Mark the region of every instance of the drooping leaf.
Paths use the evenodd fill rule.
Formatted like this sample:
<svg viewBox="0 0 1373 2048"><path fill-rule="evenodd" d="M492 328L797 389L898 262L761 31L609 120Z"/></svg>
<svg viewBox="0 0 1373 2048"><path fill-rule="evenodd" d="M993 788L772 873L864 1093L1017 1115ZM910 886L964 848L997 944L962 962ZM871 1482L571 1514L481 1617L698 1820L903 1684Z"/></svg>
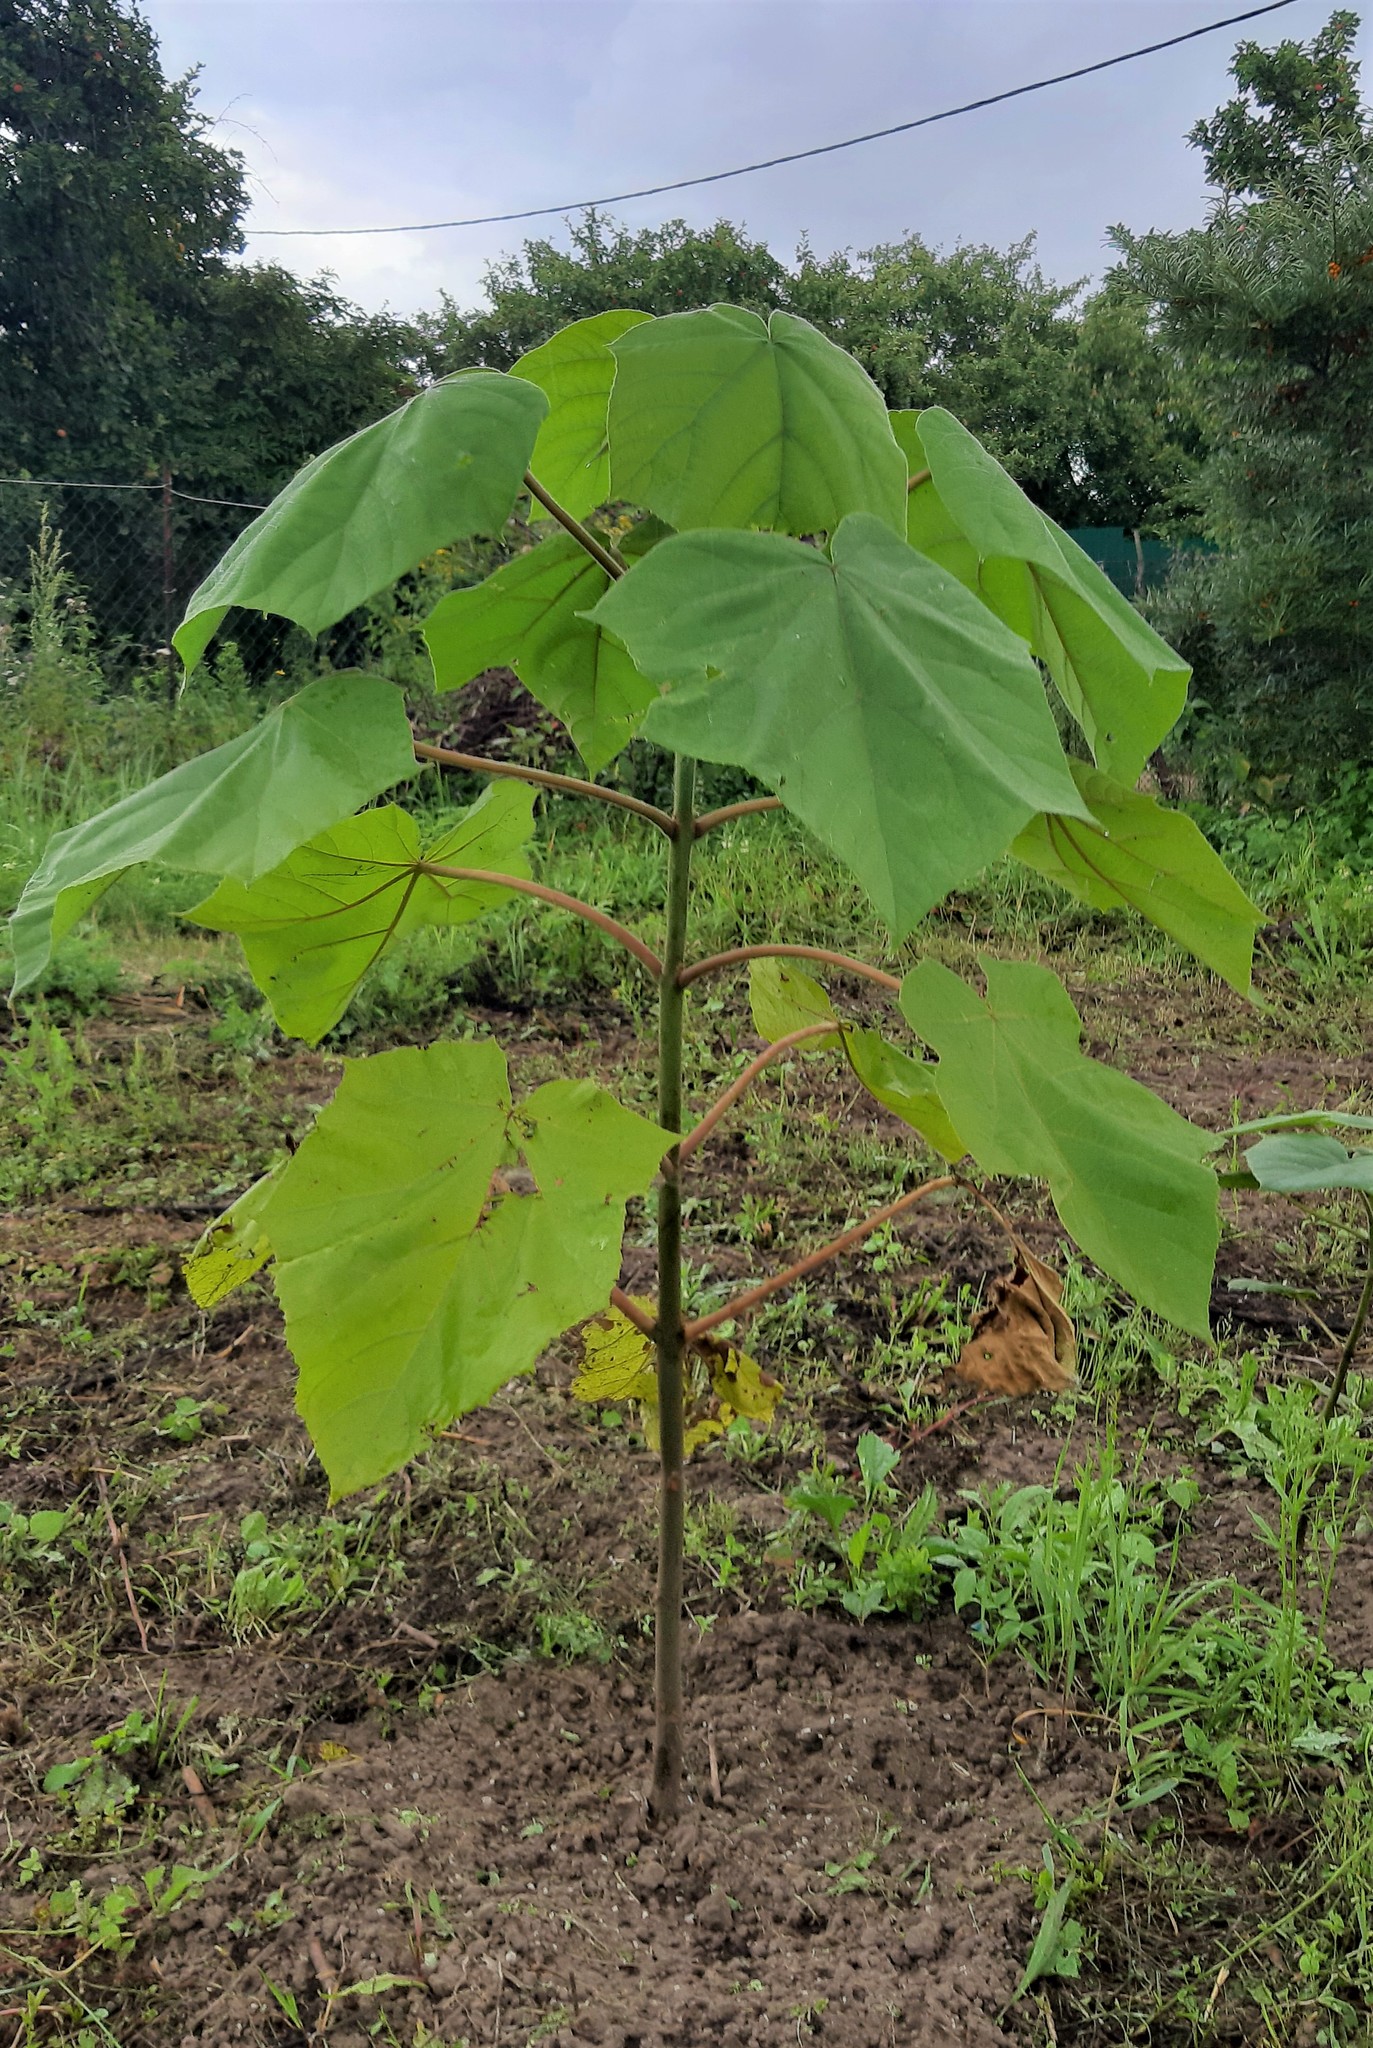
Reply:
<svg viewBox="0 0 1373 2048"><path fill-rule="evenodd" d="M187 915L206 928L239 934L250 969L282 1031L314 1044L339 1020L366 973L392 942L423 925L459 924L480 916L509 895L500 888L420 872L420 860L528 877L529 865L523 849L532 825L533 791L509 781L494 784L421 854L418 823L399 807L387 806L350 818L293 851L282 865L250 886L227 880Z"/></svg>
<svg viewBox="0 0 1373 2048"><path fill-rule="evenodd" d="M570 1389L573 1398L590 1406L629 1400L656 1405L657 1387L654 1342L617 1307L611 1306L587 1324L581 1335L581 1360ZM652 1315L656 1305L648 1298L634 1297L636 1305Z"/></svg>
<svg viewBox="0 0 1373 2048"><path fill-rule="evenodd" d="M517 1107L511 1104L504 1056L488 1041L408 1048L346 1063L338 1093L282 1172L263 1223L277 1255L276 1284L299 1373L298 1404L337 1496L383 1478L416 1452L429 1429L484 1402L506 1379L529 1370L552 1337L602 1308L618 1275L625 1199L646 1189L671 1138L589 1082L548 1082ZM534 1182L532 1194L492 1183L498 1168L521 1160Z"/></svg>
<svg viewBox="0 0 1373 2048"><path fill-rule="evenodd" d="M959 1376L993 1393L1020 1396L1046 1391L1063 1391L1072 1384L1076 1373L1076 1335L1062 1304L1063 1285L1059 1277L1017 1241L1015 1265L1010 1275L998 1275L993 1281L987 1305L979 1312L955 1367Z"/></svg>
<svg viewBox="0 0 1373 2048"><path fill-rule="evenodd" d="M657 1452L661 1441L659 1397L654 1341L614 1305L587 1325L581 1336L582 1359L570 1389L574 1398L591 1406L631 1399L639 1405L646 1446ZM705 1401L692 1400L684 1419L684 1451L687 1456L715 1437L720 1436L738 1416L768 1424L783 1393L781 1384L744 1353L730 1345L705 1338L694 1350L707 1366L711 1388ZM637 1305L653 1314L654 1303L637 1297Z"/></svg>
<svg viewBox="0 0 1373 2048"><path fill-rule="evenodd" d="M234 605L286 617L315 635L411 570L438 547L465 536L499 533L511 514L548 402L535 383L486 370L468 370L426 389L395 412L315 457L239 537L195 592L173 642L188 671L194 669L228 608Z"/></svg>
<svg viewBox="0 0 1373 2048"><path fill-rule="evenodd" d="M1066 705L1084 731L1098 768L1130 786L1182 711L1190 669L1149 626L1084 551L1033 505L999 464L951 414L938 408L892 415L892 425L914 475L928 467L931 479L909 492L907 531L911 544L948 568L1023 639L1046 665Z"/></svg>
<svg viewBox="0 0 1373 2048"><path fill-rule="evenodd" d="M608 576L570 535L560 532L506 564L478 586L449 593L431 612L424 629L439 690L454 689L488 668L504 664L514 669L533 695L566 724L592 776L619 753L634 734L655 694L623 649L600 625L585 616L608 586Z"/></svg>
<svg viewBox="0 0 1373 2048"><path fill-rule="evenodd" d="M767 321L740 307L718 306L656 320L621 336L613 345L618 367L609 405L610 479L613 496L647 508L680 530L707 526L761 528L796 534L831 532L851 512L871 513L898 534L905 531L905 467L876 388L854 359L801 319L775 311Z"/></svg>
<svg viewBox="0 0 1373 2048"><path fill-rule="evenodd" d="M1086 764L1071 762L1075 782L1092 815L1092 823L1043 813L1013 842L1012 854L1098 910L1132 907L1219 974L1242 995L1250 991L1254 935L1264 916L1244 893L1191 819L1164 809L1151 796L1125 788Z"/></svg>
<svg viewBox="0 0 1373 2048"><path fill-rule="evenodd" d="M798 541L767 534L693 533L666 539L602 597L593 615L626 644L639 669L667 689L647 714L645 733L669 749L748 768L850 866L900 937L949 889L975 876L1042 808L1087 815L1070 776L1037 670L1022 644L951 578L866 514L848 518L833 539L833 559Z"/></svg>
<svg viewBox="0 0 1373 2048"><path fill-rule="evenodd" d="M749 962L749 993L751 1013L757 1032L768 1044L810 1026L837 1019L824 989L793 960L783 957L765 957ZM831 1048L841 1042L839 1032L817 1036L799 1049L806 1051Z"/></svg>
<svg viewBox="0 0 1373 2048"><path fill-rule="evenodd" d="M273 710L249 732L183 765L84 823L55 835L24 891L12 921L16 994L39 977L56 942L127 868L146 862L251 881L276 866L290 850L415 771L413 745L402 696L394 686L374 676L342 673L321 678Z"/></svg>
<svg viewBox="0 0 1373 2048"><path fill-rule="evenodd" d="M945 1160L956 1162L968 1149L954 1129L937 1087L939 1070L933 1063L917 1060L888 1043L874 1030L849 1028L844 1035L844 1048L853 1071L868 1093L921 1135Z"/></svg>
<svg viewBox="0 0 1373 2048"><path fill-rule="evenodd" d="M987 1000L946 968L927 958L905 979L899 1003L913 1028L939 1055L939 1094L978 1163L991 1174L1032 1175L1046 1180L1060 1219L1082 1249L1142 1303L1189 1331L1207 1334L1210 1287L1219 1232L1217 1179L1200 1162L1213 1142L1137 1082L1081 1053L1079 1017L1057 978L1038 966L984 959Z"/></svg>
<svg viewBox="0 0 1373 2048"><path fill-rule="evenodd" d="M1354 1189L1373 1196L1373 1147L1350 1150L1333 1137L1317 1131L1292 1131L1263 1138L1245 1152L1246 1162L1259 1186L1269 1191L1291 1193Z"/></svg>
<svg viewBox="0 0 1373 2048"><path fill-rule="evenodd" d="M609 497L608 408L617 362L609 344L653 316L638 310L611 310L574 322L516 361L509 374L535 383L547 396L550 409L540 428L528 467L550 495L575 517L582 518ZM536 499L530 508L533 519L547 517Z"/></svg>
<svg viewBox="0 0 1373 2048"><path fill-rule="evenodd" d="M730 1345L724 1345L710 1354L710 1375L712 1396L718 1405L718 1420L723 1431L738 1417L744 1417L766 1426L771 1420L783 1394L782 1384L747 1354Z"/></svg>
<svg viewBox="0 0 1373 2048"><path fill-rule="evenodd" d="M272 1248L260 1221L275 1186L276 1168L255 1181L227 1210L210 1225L183 1261L183 1272L191 1297L202 1310L211 1309L251 1278L272 1258Z"/></svg>

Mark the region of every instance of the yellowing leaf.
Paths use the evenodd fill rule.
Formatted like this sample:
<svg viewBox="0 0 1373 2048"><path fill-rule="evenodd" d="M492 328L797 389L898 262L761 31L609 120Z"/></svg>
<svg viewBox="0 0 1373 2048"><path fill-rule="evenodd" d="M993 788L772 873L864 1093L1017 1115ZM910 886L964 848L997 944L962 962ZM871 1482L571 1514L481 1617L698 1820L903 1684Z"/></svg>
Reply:
<svg viewBox="0 0 1373 2048"><path fill-rule="evenodd" d="M713 1356L711 1362L711 1380L714 1396L719 1403L723 1427L740 1416L766 1424L770 1422L783 1392L782 1383L762 1369L752 1357L729 1346L722 1355Z"/></svg>
<svg viewBox="0 0 1373 2048"><path fill-rule="evenodd" d="M210 1225L183 1262L183 1272L191 1297L201 1309L211 1309L260 1270L273 1255L260 1218L275 1185L275 1168L251 1186L225 1213Z"/></svg>
<svg viewBox="0 0 1373 2048"><path fill-rule="evenodd" d="M753 1020L760 1037L771 1043L807 1026L838 1019L821 985L798 967L794 960L766 957L749 962L749 996ZM838 1032L808 1040L806 1050L829 1048L841 1043Z"/></svg>
<svg viewBox="0 0 1373 2048"><path fill-rule="evenodd" d="M582 1335L582 1361L570 1388L574 1399L593 1405L629 1399L657 1403L657 1386L653 1342L617 1308L613 1307L587 1325ZM636 1304L652 1314L653 1304L645 1300Z"/></svg>

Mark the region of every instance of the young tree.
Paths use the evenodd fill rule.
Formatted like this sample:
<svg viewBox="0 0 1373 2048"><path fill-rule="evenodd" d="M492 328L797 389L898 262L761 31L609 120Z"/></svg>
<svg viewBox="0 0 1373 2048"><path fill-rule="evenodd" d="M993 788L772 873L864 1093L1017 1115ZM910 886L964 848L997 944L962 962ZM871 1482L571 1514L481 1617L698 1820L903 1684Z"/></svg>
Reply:
<svg viewBox="0 0 1373 2048"><path fill-rule="evenodd" d="M1190 356L1205 407L1212 450L1196 486L1206 531L1221 553L1190 567L1169 596L1166 627L1196 658L1203 694L1220 710L1244 754L1270 769L1373 759L1373 668L1365 610L1373 589L1373 132L1358 93L1358 68L1351 54L1358 17L1337 12L1308 46L1289 40L1271 52L1243 43L1231 66L1240 94L1191 134L1220 193L1206 227L1179 234L1114 232L1125 261L1121 283L1147 295L1168 338Z"/></svg>
<svg viewBox="0 0 1373 2048"><path fill-rule="evenodd" d="M589 1081L552 1080L514 1102L501 1048L477 1037L354 1059L315 1128L212 1228L187 1270L205 1308L272 1261L305 1418L336 1494L375 1484L580 1324L583 1394L637 1400L661 1463L653 1811L664 1826L680 1812L685 1739L682 1645L686 1462L692 1443L771 1408L778 1389L740 1347L749 1312L936 1194L990 1208L1017 1258L968 1344L967 1372L1004 1392L1068 1384L1075 1347L1058 1280L1025 1246L976 1176L1039 1175L1081 1249L1153 1311L1204 1335L1220 1224L1211 1140L1135 1082L1082 1054L1078 1013L1048 969L980 957L983 990L927 956L907 974L769 932L768 940L701 954L691 932L693 847L729 820L785 805L856 876L898 946L938 901L1005 851L1097 908L1134 906L1244 993L1258 913L1191 823L1134 786L1185 702L1187 668L946 409L889 412L863 368L802 319L718 306L659 319L628 308L577 321L511 366L447 378L306 468L194 595L175 644L192 672L232 606L274 613L318 633L453 539L501 533L517 504L547 530L539 545L437 603L424 625L437 687L451 690L504 661L569 729L587 779L415 742L398 687L377 675L329 674L274 709L255 729L53 839L12 920L17 991L34 984L60 936L130 867L149 860L215 880L194 919L236 934L282 1029L318 1043L385 949L420 926L462 923L518 892L580 918L623 951L657 997L656 1115L650 1120ZM692 1314L682 1253L690 1161L765 1068L802 1046L837 1057L922 1143L915 1181L834 1239L705 1313ZM615 806L662 840L664 894L653 940L531 874L533 788ZM761 1050L710 1106L690 1104L684 1027L696 984L746 967ZM435 836L398 804L374 805L424 761L489 777L483 797ZM657 1183L657 1285L652 1301L620 1291L625 1204ZM670 810L594 780L639 732L671 759ZM808 967L886 992L925 1059L835 1004ZM741 768L774 793L704 810L697 800L697 760Z"/></svg>

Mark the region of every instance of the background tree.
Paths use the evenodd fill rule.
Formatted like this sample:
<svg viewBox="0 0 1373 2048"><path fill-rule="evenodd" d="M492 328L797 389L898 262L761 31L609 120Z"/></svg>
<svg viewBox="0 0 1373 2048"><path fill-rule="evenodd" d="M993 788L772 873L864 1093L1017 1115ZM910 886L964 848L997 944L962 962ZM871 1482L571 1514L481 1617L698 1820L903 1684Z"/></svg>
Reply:
<svg viewBox="0 0 1373 2048"><path fill-rule="evenodd" d="M1373 598L1373 136L1351 53L1358 17L1337 12L1309 45L1287 41L1271 52L1243 43L1231 67L1240 93L1191 134L1220 193L1205 227L1180 234L1113 235L1126 260L1117 285L1141 291L1154 308L1164 333L1193 363L1210 451L1196 485L1203 526L1221 552L1176 577L1160 622L1196 659L1202 691L1240 757L1270 772L1373 760L1373 670L1365 608Z"/></svg>
<svg viewBox="0 0 1373 2048"><path fill-rule="evenodd" d="M189 493L257 501L274 494L308 457L393 407L412 374L414 331L388 317L364 317L320 281L304 283L282 268L235 262L247 200L242 158L214 143L195 103L195 77L167 80L149 24L119 0L0 0L0 467L5 473L123 483L157 479L165 462ZM53 509L97 617L127 623L137 639L162 637L161 509L138 494L96 499L70 493ZM176 564L181 595L187 593L237 530L212 508L177 505ZM0 523L0 573L21 573L39 508L35 494L23 494ZM144 618L130 609L130 593L145 593Z"/></svg>

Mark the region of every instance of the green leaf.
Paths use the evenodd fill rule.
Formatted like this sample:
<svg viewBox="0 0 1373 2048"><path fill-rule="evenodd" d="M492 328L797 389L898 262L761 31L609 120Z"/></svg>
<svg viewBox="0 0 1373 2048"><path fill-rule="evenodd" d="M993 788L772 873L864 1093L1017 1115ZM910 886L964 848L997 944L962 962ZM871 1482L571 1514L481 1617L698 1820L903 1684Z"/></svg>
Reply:
<svg viewBox="0 0 1373 2048"><path fill-rule="evenodd" d="M188 671L194 670L229 607L236 605L292 619L313 636L416 567L434 549L467 535L499 533L511 514L548 402L534 384L489 370L469 370L431 386L398 410L313 459L239 537L194 594L173 642Z"/></svg>
<svg viewBox="0 0 1373 2048"><path fill-rule="evenodd" d="M1200 1161L1213 1142L1137 1082L1081 1053L1079 1016L1055 976L1036 965L985 960L986 1002L955 974L927 959L905 979L899 1003L911 1026L939 1055L938 1082L941 1099L982 1169L992 1174L1033 1175L1047 1180L1059 1218L1084 1251L1147 1307L1195 1334L1207 1335L1210 1287L1219 1232L1217 1179Z"/></svg>
<svg viewBox="0 0 1373 2048"><path fill-rule="evenodd" d="M272 1258L272 1248L262 1227L262 1216L275 1188L277 1168L255 1181L204 1233L183 1262L183 1272L191 1297L202 1310L211 1309L254 1275Z"/></svg>
<svg viewBox="0 0 1373 2048"><path fill-rule="evenodd" d="M276 1284L299 1373L298 1404L337 1496L382 1479L419 1450L428 1430L483 1402L508 1378L531 1369L541 1351L561 1331L604 1308L619 1271L625 1199L647 1189L672 1138L588 1082L548 1082L516 1109L510 1101L505 1059L494 1043L468 1042L409 1048L347 1063L338 1091L281 1175L264 1222L277 1255ZM518 1194L492 1175L522 1159L537 1192Z"/></svg>
<svg viewBox="0 0 1373 2048"><path fill-rule="evenodd" d="M54 837L23 893L11 926L15 963L15 994L38 979L54 946L99 896L128 868L150 861L192 872L232 875L250 882L276 865L289 851L416 770L413 745L402 696L394 686L370 675L338 674L322 678L274 709L247 733L181 766L93 818Z"/></svg>
<svg viewBox="0 0 1373 2048"><path fill-rule="evenodd" d="M549 412L541 426L528 467L553 498L579 519L609 498L608 408L617 362L609 344L653 316L638 310L610 310L570 324L541 346L520 357L509 373L537 385L549 399ZM535 499L531 516L537 520L548 516Z"/></svg>
<svg viewBox="0 0 1373 2048"><path fill-rule="evenodd" d="M249 966L282 1031L314 1044L339 1020L366 973L392 942L423 925L457 924L474 919L508 897L508 890L419 872L420 860L528 877L529 866L522 850L532 827L533 791L512 782L496 783L421 855L419 826L404 810L390 805L350 818L292 852L284 863L250 887L227 880L187 915L204 927L239 934Z"/></svg>
<svg viewBox="0 0 1373 2048"><path fill-rule="evenodd" d="M1362 1130L1373 1131L1373 1117L1337 1111L1317 1109L1306 1111L1268 1115L1237 1124L1216 1136L1214 1143L1217 1147L1240 1135L1306 1127Z"/></svg>
<svg viewBox="0 0 1373 2048"><path fill-rule="evenodd" d="M758 1033L768 1044L815 1024L837 1020L824 989L791 959L766 957L749 962L749 994L752 1017ZM828 1049L841 1043L838 1031L807 1041L804 1050Z"/></svg>
<svg viewBox="0 0 1373 2048"><path fill-rule="evenodd" d="M1245 1159L1260 1187L1271 1191L1289 1193L1344 1189L1356 1189L1373 1196L1373 1148L1351 1151L1331 1136L1313 1132L1291 1132L1264 1138L1245 1153Z"/></svg>
<svg viewBox="0 0 1373 2048"><path fill-rule="evenodd" d="M665 540L604 595L593 614L625 643L640 670L668 689L647 714L646 734L670 749L747 768L776 793L855 872L899 938L951 887L971 879L1042 809L1088 815L1069 774L1038 673L1023 645L950 577L864 513L844 520L827 555L798 541L765 534L690 533Z"/></svg>
<svg viewBox="0 0 1373 2048"><path fill-rule="evenodd" d="M676 528L759 527L797 534L833 531L850 512L872 513L898 534L905 531L905 466L875 386L856 362L802 319L777 311L766 321L744 308L718 306L659 319L624 335L612 345L619 365L609 405L611 494L652 511Z"/></svg>
<svg viewBox="0 0 1373 2048"><path fill-rule="evenodd" d="M1190 818L1161 808L1152 796L1126 789L1086 764L1071 762L1074 780L1092 815L1092 823L1043 813L1013 842L1012 854L1098 910L1132 907L1218 973L1242 995L1250 991L1254 934L1264 920Z"/></svg>
<svg viewBox="0 0 1373 2048"><path fill-rule="evenodd" d="M939 1070L933 1063L916 1060L885 1041L877 1031L850 1029L844 1035L844 1048L855 1076L873 1097L921 1135L945 1160L956 1162L968 1149L953 1127L937 1088Z"/></svg>
<svg viewBox="0 0 1373 2048"><path fill-rule="evenodd" d="M560 532L501 567L480 585L450 593L432 611L423 629L440 691L455 688L488 668L505 664L515 669L532 694L566 724L592 776L631 740L655 694L623 649L601 626L584 616L608 587L609 577L568 534Z"/></svg>
<svg viewBox="0 0 1373 2048"><path fill-rule="evenodd" d="M949 569L1022 638L1046 665L1067 707L1084 731L1098 767L1130 786L1182 711L1190 669L1147 624L1085 552L1032 504L997 462L951 414L938 408L892 415L893 429L914 474L928 467L932 479L909 492L907 534L912 544Z"/></svg>

